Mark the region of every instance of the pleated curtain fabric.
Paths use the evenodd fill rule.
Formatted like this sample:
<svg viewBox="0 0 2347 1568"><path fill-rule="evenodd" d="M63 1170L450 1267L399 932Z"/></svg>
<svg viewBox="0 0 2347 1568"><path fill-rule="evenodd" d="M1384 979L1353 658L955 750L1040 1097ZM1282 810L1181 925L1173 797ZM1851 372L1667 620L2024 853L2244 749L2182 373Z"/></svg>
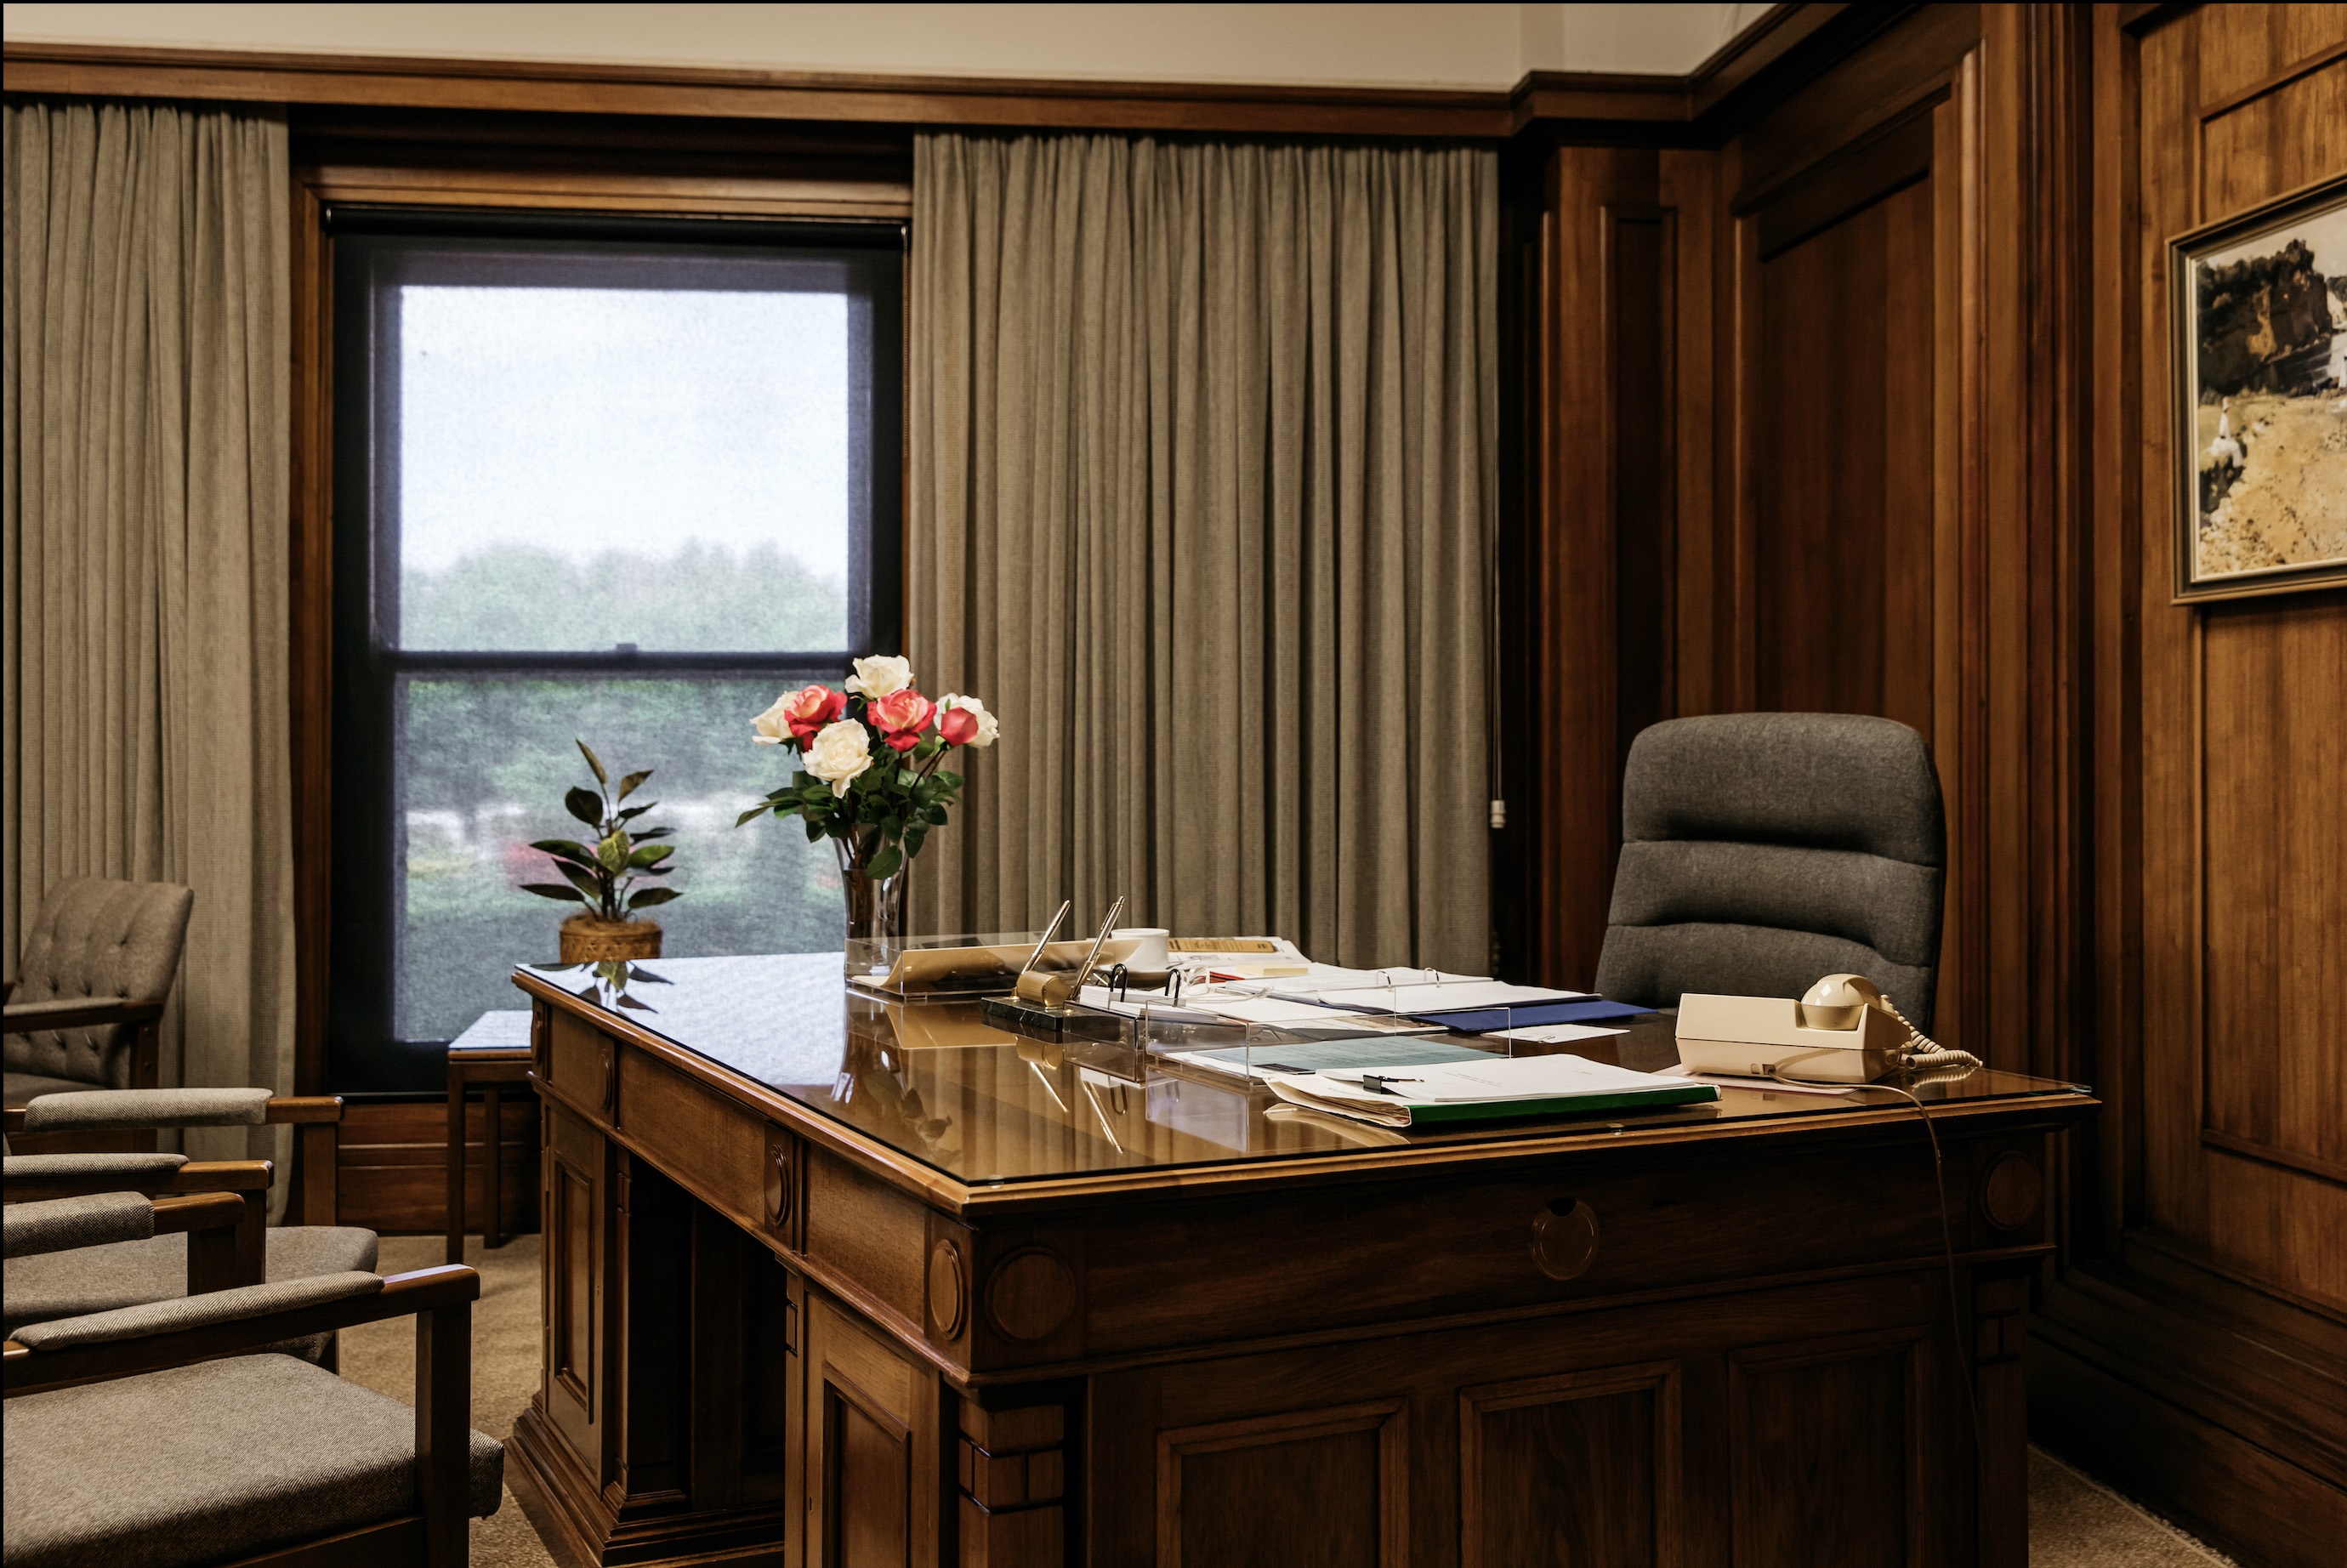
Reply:
<svg viewBox="0 0 2347 1568"><path fill-rule="evenodd" d="M1160 141L1140 137L943 135L917 138L912 237L907 643L925 691L976 692L1001 717L1001 743L970 761L965 806L913 866L913 928L936 931L1030 929L1070 897L1082 916L1125 894L1129 919L1196 935L1279 934L1322 959L1489 971L1490 661L1496 417L1497 161L1489 149Z"/></svg>
<svg viewBox="0 0 2347 1568"><path fill-rule="evenodd" d="M292 1089L293 988L288 711L289 169L282 115L138 104L16 101L5 108L5 877L0 891L10 972L45 892L61 876L82 875L181 882L196 893L179 984L164 1038L165 1081ZM188 1151L210 1157L284 1156L273 1129L190 1131Z"/></svg>

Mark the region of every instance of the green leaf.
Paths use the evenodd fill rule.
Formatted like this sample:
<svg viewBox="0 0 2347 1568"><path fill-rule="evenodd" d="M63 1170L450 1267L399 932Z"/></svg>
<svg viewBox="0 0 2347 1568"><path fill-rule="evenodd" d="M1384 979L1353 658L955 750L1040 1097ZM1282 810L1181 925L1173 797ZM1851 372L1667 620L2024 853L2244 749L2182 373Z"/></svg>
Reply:
<svg viewBox="0 0 2347 1568"><path fill-rule="evenodd" d="M594 752L581 740L575 740L576 744L588 763L600 784L608 784L608 775L605 768Z"/></svg>
<svg viewBox="0 0 2347 1568"><path fill-rule="evenodd" d="M590 905L600 901L603 895L601 880L593 874L565 863L558 862L557 868L568 880L582 893Z"/></svg>
<svg viewBox="0 0 2347 1568"><path fill-rule="evenodd" d="M601 825L603 802L600 796L581 787L574 786L567 792L565 799L566 809L578 820L600 828Z"/></svg>
<svg viewBox="0 0 2347 1568"><path fill-rule="evenodd" d="M945 770L940 770L932 775L933 781L943 790L948 791L958 790L964 782L962 775Z"/></svg>
<svg viewBox="0 0 2347 1568"><path fill-rule="evenodd" d="M627 835L616 832L602 840L598 846L597 856L602 866L615 876L626 869L630 851L630 845Z"/></svg>
<svg viewBox="0 0 2347 1568"><path fill-rule="evenodd" d="M654 769L646 769L623 776L616 799L624 800L652 775Z"/></svg>
<svg viewBox="0 0 2347 1568"><path fill-rule="evenodd" d="M627 864L632 867L641 867L651 866L673 854L675 846L662 844L636 846L629 855Z"/></svg>
<svg viewBox="0 0 2347 1568"><path fill-rule="evenodd" d="M899 815L893 814L884 818L880 825L885 835L892 839L901 838L904 832L904 823Z"/></svg>
<svg viewBox="0 0 2347 1568"><path fill-rule="evenodd" d="M894 874L903 864L903 856L897 848L891 846L884 849L873 857L867 867L866 875L875 879L884 878Z"/></svg>
<svg viewBox="0 0 2347 1568"><path fill-rule="evenodd" d="M672 830L665 826L655 826L633 832L631 835L635 843L641 844L668 837L671 835Z"/></svg>
<svg viewBox="0 0 2347 1568"><path fill-rule="evenodd" d="M588 902L578 889L567 885L556 884L520 884L520 890L541 897L562 901Z"/></svg>
<svg viewBox="0 0 2347 1568"><path fill-rule="evenodd" d="M948 813L944 805L939 804L931 804L925 806L921 814L925 820L934 825L945 825L948 820Z"/></svg>
<svg viewBox="0 0 2347 1568"><path fill-rule="evenodd" d="M575 841L558 839L533 841L530 846L559 859L569 860L585 865L593 865L593 853L583 845Z"/></svg>
<svg viewBox="0 0 2347 1568"><path fill-rule="evenodd" d="M682 890L671 887L653 886L636 891L628 901L628 908L631 911L641 908L649 907L670 902L682 896Z"/></svg>
<svg viewBox="0 0 2347 1568"><path fill-rule="evenodd" d="M754 819L767 815L776 808L771 804L762 804L739 814L735 825L737 828L747 824ZM653 829L639 837L647 837L656 833L664 833L666 829Z"/></svg>
<svg viewBox="0 0 2347 1568"><path fill-rule="evenodd" d="M811 843L819 842L825 835L825 827L824 823L820 818L810 815L805 820L806 836Z"/></svg>

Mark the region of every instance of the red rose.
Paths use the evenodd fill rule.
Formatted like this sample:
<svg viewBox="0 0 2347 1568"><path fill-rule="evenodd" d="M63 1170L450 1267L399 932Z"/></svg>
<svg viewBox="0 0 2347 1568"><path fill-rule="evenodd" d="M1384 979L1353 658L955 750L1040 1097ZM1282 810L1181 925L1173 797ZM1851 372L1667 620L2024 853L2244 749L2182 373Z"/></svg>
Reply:
<svg viewBox="0 0 2347 1568"><path fill-rule="evenodd" d="M920 731L928 726L936 710L932 702L908 687L887 694L869 702L865 712L868 722L882 733L884 743L899 752L908 751L917 743Z"/></svg>
<svg viewBox="0 0 2347 1568"><path fill-rule="evenodd" d="M846 696L841 692L817 684L808 686L785 697L781 703L784 717L794 738L803 743L824 726L841 716L846 705Z"/></svg>
<svg viewBox="0 0 2347 1568"><path fill-rule="evenodd" d="M978 717L968 710L957 706L945 708L938 719L938 732L948 744L956 746L965 745L977 736L979 727Z"/></svg>

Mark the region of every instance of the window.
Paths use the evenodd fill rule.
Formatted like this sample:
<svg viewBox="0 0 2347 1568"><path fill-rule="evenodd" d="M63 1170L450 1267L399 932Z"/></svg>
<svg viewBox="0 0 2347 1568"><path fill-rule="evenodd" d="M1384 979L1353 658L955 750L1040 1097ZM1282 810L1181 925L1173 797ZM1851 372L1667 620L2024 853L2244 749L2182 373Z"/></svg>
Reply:
<svg viewBox="0 0 2347 1568"><path fill-rule="evenodd" d="M330 1088L354 1092L437 1090L439 1048L483 1011L525 1005L507 979L515 962L551 959L566 907L520 891L520 884L559 880L531 840L578 835L562 795L587 775L574 736L620 770L656 769L641 794L674 830L677 900L657 911L674 955L810 950L837 943L840 906L829 852L796 834L733 827L734 815L781 780L773 751L751 744L750 720L787 686L837 678L853 654L896 649L903 231L737 221L632 221L335 210L327 216L334 250L335 584Z"/></svg>

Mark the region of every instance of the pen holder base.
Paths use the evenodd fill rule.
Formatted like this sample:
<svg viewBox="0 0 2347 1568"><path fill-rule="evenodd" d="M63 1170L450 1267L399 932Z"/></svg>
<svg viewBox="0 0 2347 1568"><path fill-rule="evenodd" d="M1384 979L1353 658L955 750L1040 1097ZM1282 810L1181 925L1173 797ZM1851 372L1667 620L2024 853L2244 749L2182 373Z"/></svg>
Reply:
<svg viewBox="0 0 2347 1568"><path fill-rule="evenodd" d="M1027 1039L1055 1041L1078 1040L1122 1044L1127 1042L1125 1020L1114 1015L1085 1008L1032 1001L1017 995L987 998L982 1004L982 1015L986 1022Z"/></svg>

